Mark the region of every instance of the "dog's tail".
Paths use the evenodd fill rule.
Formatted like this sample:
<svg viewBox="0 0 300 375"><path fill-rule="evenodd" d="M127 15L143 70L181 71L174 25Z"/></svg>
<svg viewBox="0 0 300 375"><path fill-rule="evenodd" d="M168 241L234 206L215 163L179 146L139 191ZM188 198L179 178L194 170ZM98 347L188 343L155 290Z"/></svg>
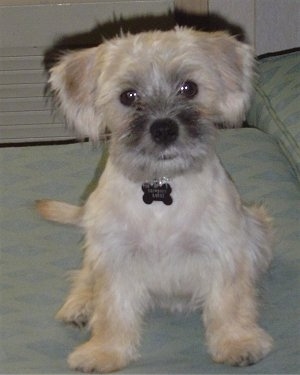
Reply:
<svg viewBox="0 0 300 375"><path fill-rule="evenodd" d="M58 222L63 224L67 224L81 226L82 223L83 207L76 206L63 202L51 200L36 200L36 208L42 217L48 220Z"/></svg>

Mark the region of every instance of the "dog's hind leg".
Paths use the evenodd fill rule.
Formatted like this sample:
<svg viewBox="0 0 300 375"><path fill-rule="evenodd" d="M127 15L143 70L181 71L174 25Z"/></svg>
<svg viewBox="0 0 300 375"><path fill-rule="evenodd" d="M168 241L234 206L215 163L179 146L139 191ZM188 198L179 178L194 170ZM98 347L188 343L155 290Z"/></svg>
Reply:
<svg viewBox="0 0 300 375"><path fill-rule="evenodd" d="M85 262L82 269L73 273L72 278L73 278L71 291L66 301L62 307L56 315L56 319L60 320L66 323L75 325L81 327L88 323L93 312L94 294L94 283L89 265Z"/></svg>

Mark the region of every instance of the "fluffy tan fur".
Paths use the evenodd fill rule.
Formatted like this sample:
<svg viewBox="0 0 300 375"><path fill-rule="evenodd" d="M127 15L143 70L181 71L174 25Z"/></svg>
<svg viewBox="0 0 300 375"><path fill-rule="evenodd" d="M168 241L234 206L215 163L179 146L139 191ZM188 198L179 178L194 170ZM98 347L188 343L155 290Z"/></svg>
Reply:
<svg viewBox="0 0 300 375"><path fill-rule="evenodd" d="M73 352L69 358L70 367L82 371L110 372L122 368L137 357L143 314L156 304L175 310L202 310L208 349L215 361L240 366L250 365L260 360L272 349L272 339L257 323L256 283L261 273L266 270L272 258L270 221L263 207L243 205L234 185L225 172L215 153L216 122L235 127L242 120L250 99L253 58L250 47L223 33L207 33L179 28L168 32L155 32L124 36L106 42L98 47L66 54L51 71L50 83L70 124L81 134L98 142L108 128L111 134L109 157L104 171L96 188L82 208L55 201L39 201L37 205L39 211L46 219L82 226L85 233L85 254L83 268L74 274L72 290L56 317L66 323L87 324L91 332L91 339ZM167 205L160 201L144 204L141 183L166 177L172 188L173 204Z"/></svg>

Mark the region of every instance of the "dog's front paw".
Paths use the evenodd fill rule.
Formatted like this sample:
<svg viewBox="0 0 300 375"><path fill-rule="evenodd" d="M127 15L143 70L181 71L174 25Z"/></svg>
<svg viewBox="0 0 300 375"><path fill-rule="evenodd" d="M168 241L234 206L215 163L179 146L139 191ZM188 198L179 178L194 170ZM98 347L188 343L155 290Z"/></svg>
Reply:
<svg viewBox="0 0 300 375"><path fill-rule="evenodd" d="M79 371L86 373L94 372L101 373L108 373L113 372L119 370L124 367L128 364L130 360L119 351L101 347L98 342L98 344L92 340L80 346L69 356L68 361L69 366L73 369Z"/></svg>
<svg viewBox="0 0 300 375"><path fill-rule="evenodd" d="M210 345L210 350L213 360L218 363L225 363L234 366L250 366L261 360L263 358L271 351L273 343L272 338L264 331L260 327L249 332L245 332L244 334L239 336L232 333L231 338L225 335L222 339L214 341L214 344Z"/></svg>

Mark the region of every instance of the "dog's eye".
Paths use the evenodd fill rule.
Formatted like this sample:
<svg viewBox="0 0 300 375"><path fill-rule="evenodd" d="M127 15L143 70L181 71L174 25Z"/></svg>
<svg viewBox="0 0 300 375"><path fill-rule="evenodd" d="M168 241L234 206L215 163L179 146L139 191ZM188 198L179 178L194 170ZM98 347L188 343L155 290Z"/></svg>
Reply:
<svg viewBox="0 0 300 375"><path fill-rule="evenodd" d="M131 106L135 103L136 103L139 98L137 91L134 90L134 89L130 89L125 91L120 95L120 101L123 105L127 106Z"/></svg>
<svg viewBox="0 0 300 375"><path fill-rule="evenodd" d="M179 90L178 94L183 96L189 99L191 99L197 95L198 91L198 87L196 83L192 81L185 81L181 86Z"/></svg>

